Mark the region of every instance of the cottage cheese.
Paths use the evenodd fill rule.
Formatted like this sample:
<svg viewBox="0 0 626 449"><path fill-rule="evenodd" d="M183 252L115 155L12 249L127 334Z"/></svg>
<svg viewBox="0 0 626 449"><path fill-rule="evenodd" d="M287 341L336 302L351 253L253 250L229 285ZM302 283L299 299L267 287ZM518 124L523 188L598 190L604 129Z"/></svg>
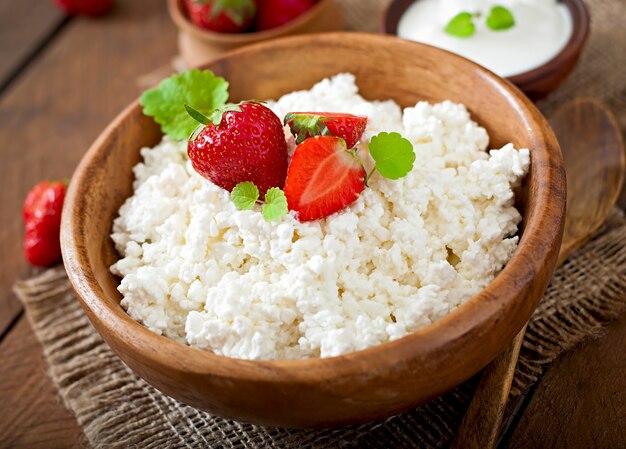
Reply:
<svg viewBox="0 0 626 449"><path fill-rule="evenodd" d="M288 94L269 106L282 118L286 112L297 110L340 111L366 115L370 119L358 153L368 162L367 141L380 131L398 131L413 143L417 158L413 171L397 182L374 176L360 198L346 209L317 222L301 223L289 215L277 222L265 222L259 210L237 211L226 192L196 174L186 157L186 143L165 139L154 148L141 149L143 161L134 168L134 193L121 208L111 235L122 258L110 268L123 279L118 287L123 296L122 304L131 317L155 332L187 344L227 356L246 359L290 359L335 356L397 339L441 318L484 288L507 262L518 244L517 225L522 217L514 207L513 188L527 172L530 163L528 149L516 150L510 144L487 153L488 134L473 121L465 107L448 101L434 105L424 102L403 110L392 101L367 101L359 95L353 74L341 74L316 84L311 90Z"/></svg>

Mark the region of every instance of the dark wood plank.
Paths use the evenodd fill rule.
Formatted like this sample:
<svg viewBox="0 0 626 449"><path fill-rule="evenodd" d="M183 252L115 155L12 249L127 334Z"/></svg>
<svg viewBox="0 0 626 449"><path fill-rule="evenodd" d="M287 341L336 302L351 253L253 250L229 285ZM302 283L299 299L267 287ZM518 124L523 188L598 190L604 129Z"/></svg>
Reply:
<svg viewBox="0 0 626 449"><path fill-rule="evenodd" d="M9 0L0 0L0 56L0 87L11 75L48 36L63 20L65 16L50 0L20 1Z"/></svg>
<svg viewBox="0 0 626 449"><path fill-rule="evenodd" d="M626 315L624 315L610 326L606 335L599 339L586 342L574 351L565 355L551 367L539 385L528 407L522 417L509 443L508 449L542 448L561 449L607 449L626 448L626 351Z"/></svg>
<svg viewBox="0 0 626 449"><path fill-rule="evenodd" d="M47 376L46 371L47 367L40 347L26 319L21 319L9 335L0 345L0 396L1 400L0 415L0 447L32 449L45 449L84 446L84 435L73 417L63 406L55 388Z"/></svg>
<svg viewBox="0 0 626 449"><path fill-rule="evenodd" d="M20 306L11 293L11 286L15 279L33 273L21 257L22 226L20 212L22 199L30 187L40 179L69 177L85 150L117 113L140 93L137 78L168 63L176 52L176 33L167 15L164 2L149 0L118 0L113 14L98 20L76 19L69 24L41 57L32 63L0 100L0 145L4 160L0 167L0 205L0 258L3 268L0 272L0 334L19 312ZM25 319L21 318L0 346L0 447L51 448L83 445L77 424L59 402L55 390L46 374L39 347Z"/></svg>
<svg viewBox="0 0 626 449"><path fill-rule="evenodd" d="M20 210L22 200L31 186L44 178L65 178L70 176L83 153L102 130L120 110L140 93L137 78L168 63L176 52L176 32L166 12L165 3L151 0L119 0L111 15L97 19L77 18L70 22L45 53L35 61L0 99L0 146L4 160L0 166L0 258L3 268L0 272L0 336L21 309L10 290L15 278L28 276L32 271L23 260L21 249L22 226Z"/></svg>

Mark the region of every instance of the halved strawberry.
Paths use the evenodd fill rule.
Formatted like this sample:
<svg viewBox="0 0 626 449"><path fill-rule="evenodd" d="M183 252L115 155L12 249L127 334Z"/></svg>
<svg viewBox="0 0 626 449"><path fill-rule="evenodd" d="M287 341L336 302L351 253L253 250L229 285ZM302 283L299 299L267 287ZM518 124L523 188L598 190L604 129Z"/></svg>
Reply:
<svg viewBox="0 0 626 449"><path fill-rule="evenodd" d="M293 112L287 114L284 119L284 123L290 127L291 131L296 137L296 143L302 143L306 138L314 136L330 135L342 138L345 140L348 149L354 148L358 142L365 130L367 125L368 117L344 113L314 112Z"/></svg>
<svg viewBox="0 0 626 449"><path fill-rule="evenodd" d="M327 216L344 208L356 200L365 187L365 171L361 163L353 153L347 150L346 143L342 138L331 136L316 136L306 140L296 148L289 165L284 190L289 209L296 212L296 218L301 222L319 219Z"/></svg>

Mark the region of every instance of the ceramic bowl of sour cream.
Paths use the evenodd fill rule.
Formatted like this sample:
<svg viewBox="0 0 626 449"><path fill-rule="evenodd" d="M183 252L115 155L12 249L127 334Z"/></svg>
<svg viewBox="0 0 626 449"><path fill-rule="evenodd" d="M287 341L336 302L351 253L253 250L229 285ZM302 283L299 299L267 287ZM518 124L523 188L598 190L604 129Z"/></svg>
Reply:
<svg viewBox="0 0 626 449"><path fill-rule="evenodd" d="M589 33L590 16L582 0L417 0L392 0L382 20L382 32L403 38L435 46L455 53L474 61L515 84L533 100L539 100L557 88L573 70ZM512 18L511 23L501 29L492 29L487 22L494 6L506 10ZM460 24L462 37L446 31L447 26L459 15L466 16Z"/></svg>

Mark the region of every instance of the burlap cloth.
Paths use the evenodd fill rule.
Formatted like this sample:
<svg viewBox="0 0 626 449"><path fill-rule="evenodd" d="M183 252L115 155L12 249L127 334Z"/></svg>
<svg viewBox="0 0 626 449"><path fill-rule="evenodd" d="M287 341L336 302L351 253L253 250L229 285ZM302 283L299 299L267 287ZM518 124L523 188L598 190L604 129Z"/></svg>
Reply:
<svg viewBox="0 0 626 449"><path fill-rule="evenodd" d="M67 408L75 414L90 444L95 447L122 448L328 448L345 447L382 448L418 447L423 448L446 447L455 432L468 404L475 382L471 381L413 411L378 423L319 431L300 431L264 428L218 418L184 405L160 393L135 375L116 357L91 326L72 293L64 270L59 267L17 284L14 289L25 305L28 317L38 338L42 343L50 374ZM626 217L616 210L594 239L569 259L558 271L529 325L511 395L513 399L530 383L536 380L555 358L587 337L599 334L603 326L626 309ZM626 28L622 23L626 13L626 0L588 0L594 22L591 38L576 72L563 87L541 106L546 112L570 98L584 95L600 98L616 112L622 126L626 125ZM380 13L388 0L340 0L350 29L376 31Z"/></svg>

